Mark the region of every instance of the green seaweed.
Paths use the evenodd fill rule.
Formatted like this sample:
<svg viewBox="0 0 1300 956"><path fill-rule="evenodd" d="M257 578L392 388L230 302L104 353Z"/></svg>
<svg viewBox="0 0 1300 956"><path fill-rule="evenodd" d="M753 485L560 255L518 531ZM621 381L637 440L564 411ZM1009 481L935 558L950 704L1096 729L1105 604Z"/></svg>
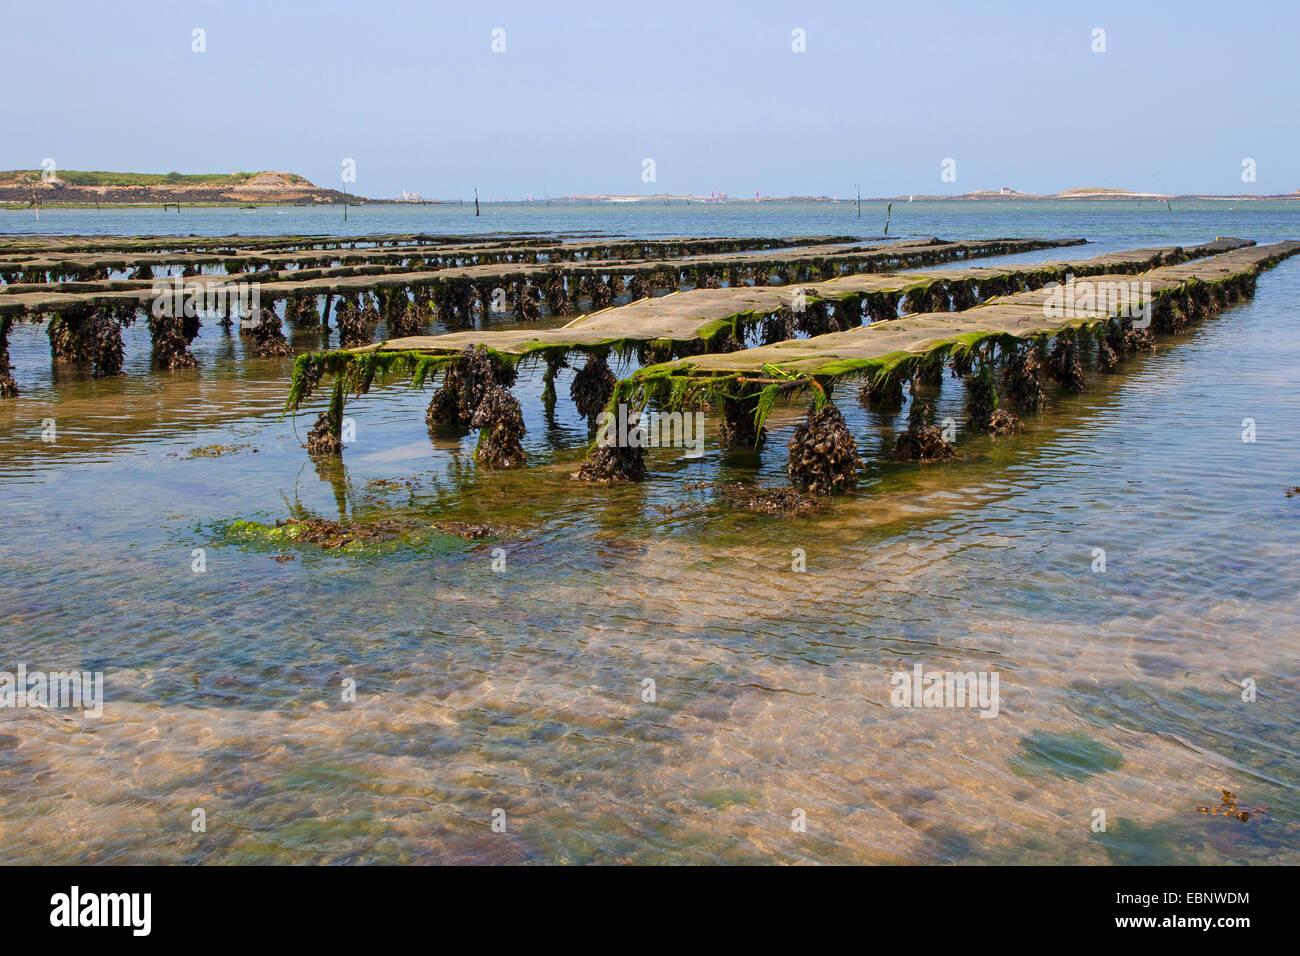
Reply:
<svg viewBox="0 0 1300 956"><path fill-rule="evenodd" d="M734 788L720 788L700 795L696 798L701 802L715 809L724 809L730 806L751 805L757 803L759 798L755 792Z"/></svg>
<svg viewBox="0 0 1300 956"><path fill-rule="evenodd" d="M1120 752L1104 745L1081 733L1051 733L1037 730L1035 733L1020 740L1021 751L1010 762L1011 770L1021 776L1058 776L1080 781L1106 771L1118 769L1125 761Z"/></svg>

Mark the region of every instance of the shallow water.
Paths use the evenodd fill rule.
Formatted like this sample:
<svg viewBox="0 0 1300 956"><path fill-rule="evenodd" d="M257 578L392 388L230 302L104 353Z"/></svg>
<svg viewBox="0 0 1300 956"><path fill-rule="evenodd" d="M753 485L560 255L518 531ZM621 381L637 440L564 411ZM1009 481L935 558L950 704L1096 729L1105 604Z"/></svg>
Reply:
<svg viewBox="0 0 1300 956"><path fill-rule="evenodd" d="M472 463L473 435L430 438L422 421L428 394L388 385L347 406L357 431L340 467L315 468L299 444L319 408L280 420L289 364L243 357L239 339L208 326L196 343L198 371L151 372L145 330L128 331L126 377L95 383L52 368L43 330L16 331L11 351L22 396L1 403L0 668L104 671L104 714L0 709L0 862L848 862L1295 863L1299 857L1300 570L1294 561L1300 472L1297 318L1300 259L1261 275L1257 295L1073 396L1060 395L1018 440L964 439L959 462L944 466L886 465L878 454L906 413L886 419L859 406L846 385L836 397L870 462L858 494L805 519L739 514L699 481L783 482L784 446L802 410L778 409L762 455L721 454L711 419L703 458L657 450L644 485L601 490L570 481L588 439L561 375L554 415L543 411L539 369L520 376L530 466L520 473L480 473ZM1090 246L1014 257L1028 261L1237 234L1262 241L1300 235L1294 206L917 205L895 206L893 231L945 235L1088 235ZM841 206L727 206L566 210L494 210L492 228L754 235L852 232ZM239 536L230 523L309 515L403 521L407 535L341 552ZM891 707L890 675L919 663L927 670L998 672L1001 712ZM184 231L327 231L326 211L194 211ZM373 206L349 217L356 231L466 231L479 224L435 207L387 212ZM41 226L60 231L162 232L161 213L42 212ZM432 527L453 520L510 526L500 538L467 543ZM1266 812L1247 821L1195 811L1219 803L1220 787ZM938 413L960 419L960 384L946 379ZM219 457L192 457L192 448L232 446ZM807 572L791 571L793 548L806 551ZM296 333L298 348L320 347L318 334ZM55 419L56 442L41 441L42 420ZM1256 681L1258 700L1242 701L1242 679ZM207 832L191 831L194 809L206 811ZM1256 442L1242 442L1242 419L1256 422ZM1094 548L1106 549L1106 571L1093 572ZM493 810L505 810L506 832L492 832ZM346 679L356 680L356 703L341 701Z"/></svg>

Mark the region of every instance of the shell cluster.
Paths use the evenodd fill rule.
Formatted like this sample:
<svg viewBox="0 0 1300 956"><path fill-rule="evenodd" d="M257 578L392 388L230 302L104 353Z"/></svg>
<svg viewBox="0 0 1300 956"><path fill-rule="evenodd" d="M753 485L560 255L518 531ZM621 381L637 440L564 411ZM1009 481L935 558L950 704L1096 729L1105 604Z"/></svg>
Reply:
<svg viewBox="0 0 1300 956"><path fill-rule="evenodd" d="M272 309L264 307L260 310L257 322L248 329L253 339L251 354L259 357L286 356L293 355L292 350L285 339L280 318Z"/></svg>
<svg viewBox="0 0 1300 956"><path fill-rule="evenodd" d="M570 387L570 395L579 413L587 418L590 426L594 427L598 415L606 407L613 392L616 380L605 358L594 355L588 355L586 363L575 375Z"/></svg>
<svg viewBox="0 0 1300 956"><path fill-rule="evenodd" d="M897 460L927 462L951 460L955 455L955 447L944 439L941 429L932 423L932 409L929 403L914 400L909 410L908 427L897 437L891 456Z"/></svg>
<svg viewBox="0 0 1300 956"><path fill-rule="evenodd" d="M1042 388L1040 375L1041 365L1037 351L1032 344L1011 350L1006 355L1002 370L1002 392L1010 405L1022 411L1037 413L1046 405L1046 397Z"/></svg>
<svg viewBox="0 0 1300 956"><path fill-rule="evenodd" d="M515 468L524 466L525 454L521 440L525 430L520 402L506 389L495 383L487 387L481 400L471 417L471 427L481 429L480 437L474 453L475 461L482 466L494 468Z"/></svg>
<svg viewBox="0 0 1300 956"><path fill-rule="evenodd" d="M1080 357L1079 347L1074 335L1062 331L1053 341L1046 366L1049 375L1067 391L1082 392L1086 388Z"/></svg>
<svg viewBox="0 0 1300 956"><path fill-rule="evenodd" d="M819 409L810 411L806 420L797 427L788 444L789 455L787 472L793 487L814 495L825 495L849 491L856 487L858 469L862 464L856 443L839 409L828 402Z"/></svg>
<svg viewBox="0 0 1300 956"><path fill-rule="evenodd" d="M589 453L588 457L574 477L579 480L600 484L615 484L640 481L644 479L646 472L645 462L646 452L644 448L621 447L616 445L597 445Z"/></svg>

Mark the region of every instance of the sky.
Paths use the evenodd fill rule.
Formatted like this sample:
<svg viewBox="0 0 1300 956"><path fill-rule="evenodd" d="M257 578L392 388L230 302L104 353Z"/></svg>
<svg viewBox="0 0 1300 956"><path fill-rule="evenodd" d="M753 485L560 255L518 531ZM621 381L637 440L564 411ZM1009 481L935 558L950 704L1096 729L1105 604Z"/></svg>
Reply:
<svg viewBox="0 0 1300 956"><path fill-rule="evenodd" d="M0 2L0 169L37 168L50 157L58 168L150 172L292 171L326 187L341 188L344 160L355 160L354 194L388 198L406 189L429 198L522 198L576 194L815 195L944 195L1004 187L1043 194L1085 185L1168 193L1275 194L1300 190L1300 72L1296 68L1300 5L1295 0L1224 2L762 2L639 0L631 2L255 2ZM1245 161L1253 160L1254 182L1242 181Z"/></svg>

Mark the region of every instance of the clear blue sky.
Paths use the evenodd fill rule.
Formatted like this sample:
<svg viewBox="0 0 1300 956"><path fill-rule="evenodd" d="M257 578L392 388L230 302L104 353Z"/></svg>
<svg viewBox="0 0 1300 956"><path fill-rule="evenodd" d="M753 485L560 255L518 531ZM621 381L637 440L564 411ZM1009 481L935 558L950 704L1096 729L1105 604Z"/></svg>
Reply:
<svg viewBox="0 0 1300 956"><path fill-rule="evenodd" d="M436 198L533 194L673 192L853 195L936 194L1009 186L1036 193L1092 185L1167 192L1282 193L1300 189L1300 52L1300 2L1276 0L1243 2L930 3L796 2L382 2L20 2L5 0L0 16L0 168L35 168L48 156L64 169L208 172L277 169L299 172L320 185L339 187L342 158L358 163L353 193L388 197L405 188ZM191 30L205 29L207 53L192 53ZM1241 182L1244 158L1257 161L1257 182ZM505 29L506 53L492 53L492 30ZM656 182L642 183L642 159L655 159ZM1092 30L1106 30L1106 53L1093 53ZM940 181L945 158L956 160L956 182ZM806 53L791 51L794 29L806 31Z"/></svg>

